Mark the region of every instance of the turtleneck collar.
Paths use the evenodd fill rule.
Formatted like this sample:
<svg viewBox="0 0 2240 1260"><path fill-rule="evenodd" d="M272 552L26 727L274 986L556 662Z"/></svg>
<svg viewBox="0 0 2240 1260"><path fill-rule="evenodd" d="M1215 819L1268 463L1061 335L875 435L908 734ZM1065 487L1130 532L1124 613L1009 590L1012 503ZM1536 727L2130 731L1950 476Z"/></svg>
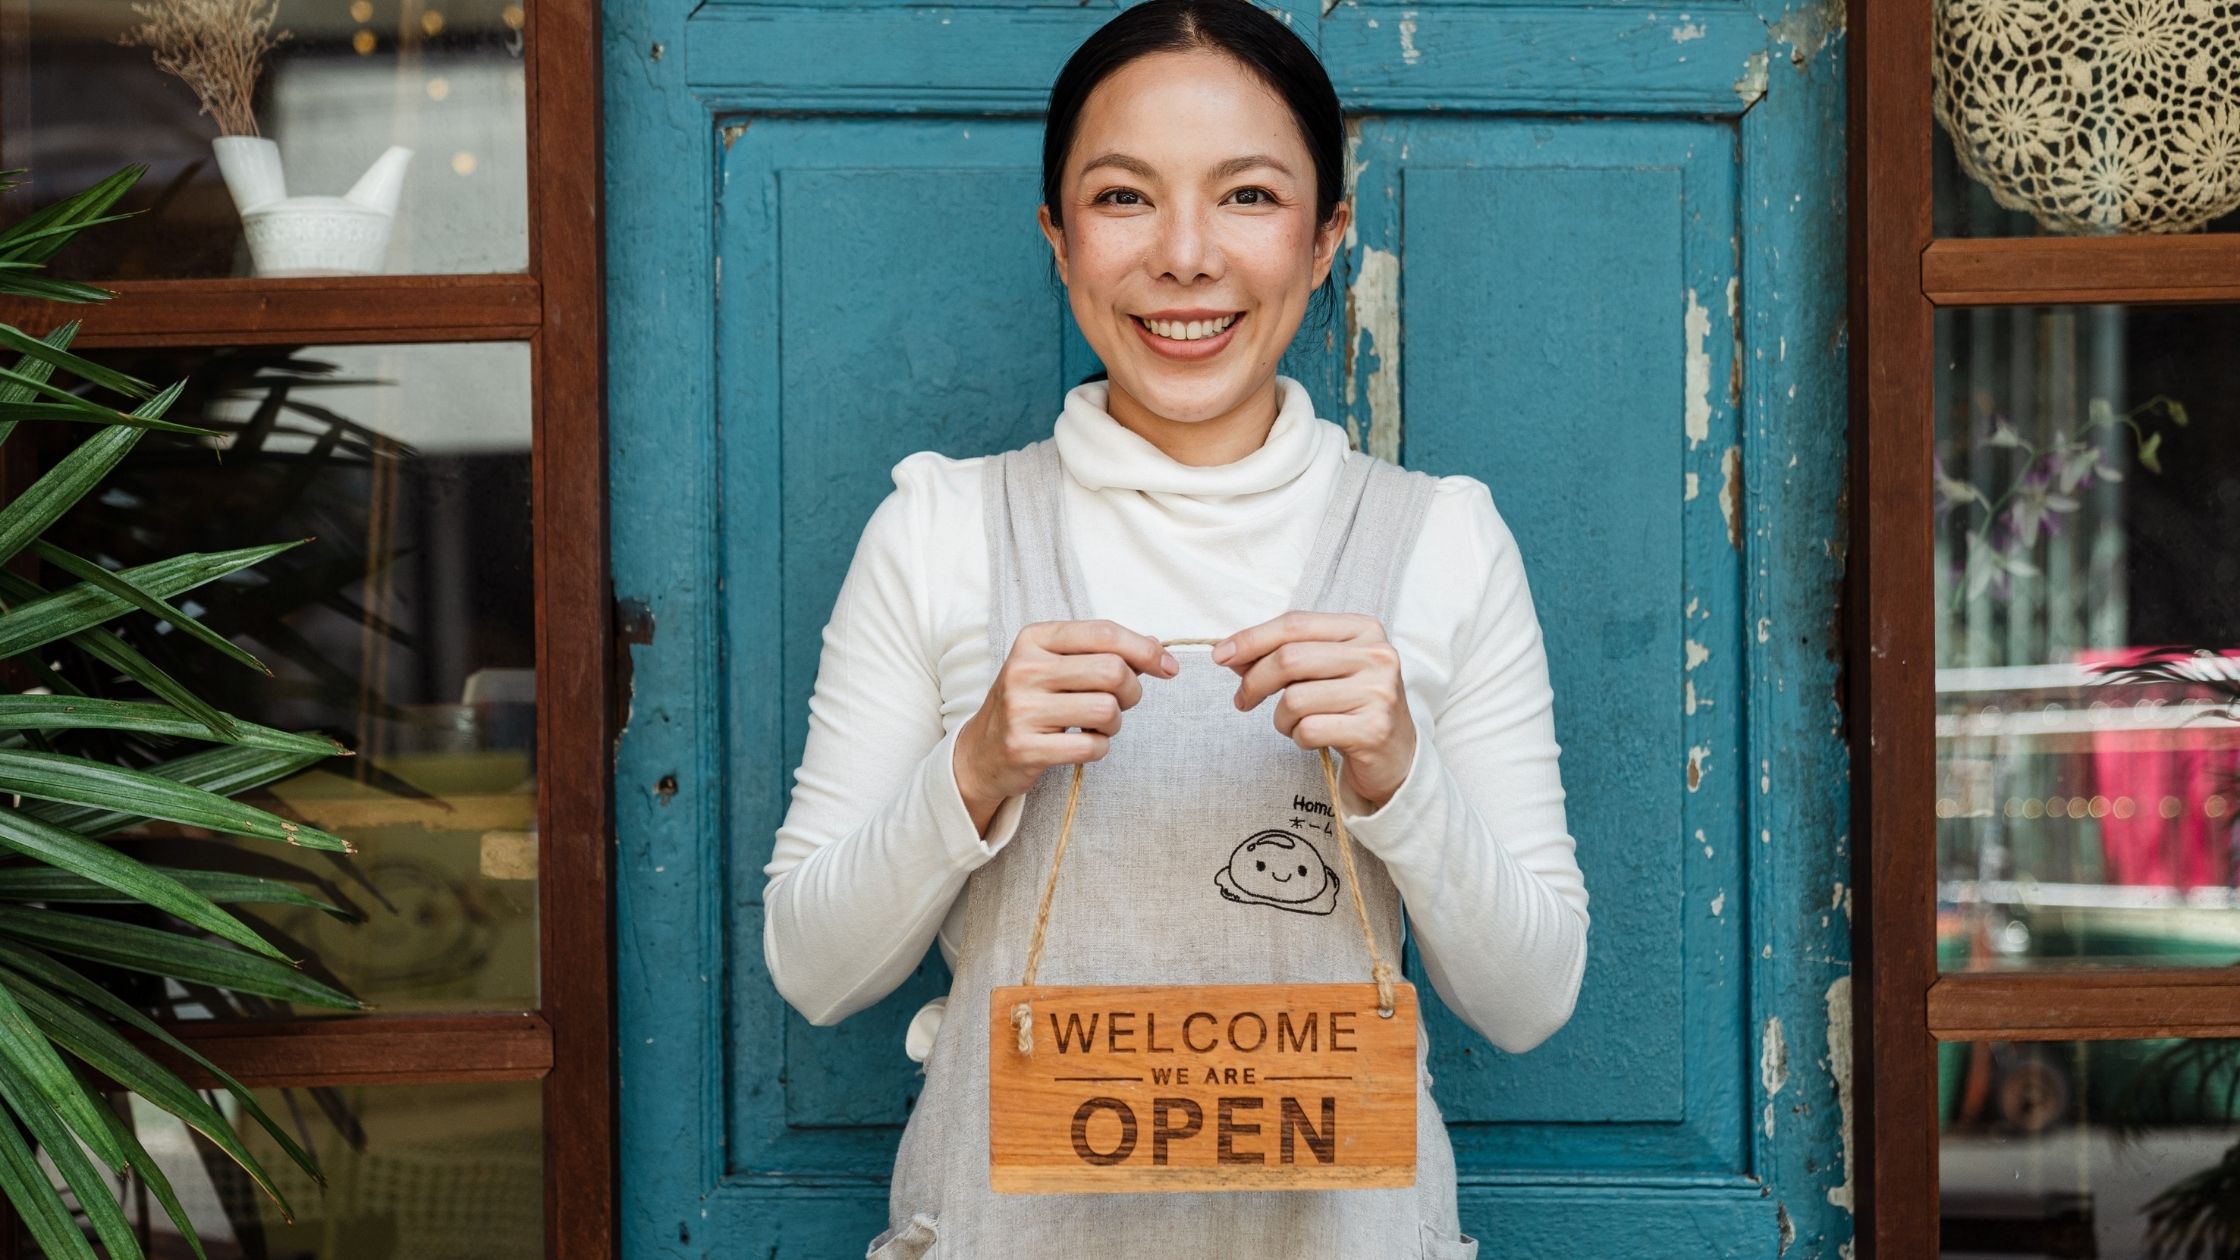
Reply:
<svg viewBox="0 0 2240 1260"><path fill-rule="evenodd" d="M1348 445L1343 428L1316 416L1307 388L1294 378L1277 375L1279 412L1261 447L1227 464L1197 466L1181 463L1114 419L1107 409L1110 382L1099 380L1084 383L1068 391L1053 434L1064 469L1076 483L1089 490L1113 489L1217 497L1259 493L1291 483L1327 452L1328 444Z"/></svg>

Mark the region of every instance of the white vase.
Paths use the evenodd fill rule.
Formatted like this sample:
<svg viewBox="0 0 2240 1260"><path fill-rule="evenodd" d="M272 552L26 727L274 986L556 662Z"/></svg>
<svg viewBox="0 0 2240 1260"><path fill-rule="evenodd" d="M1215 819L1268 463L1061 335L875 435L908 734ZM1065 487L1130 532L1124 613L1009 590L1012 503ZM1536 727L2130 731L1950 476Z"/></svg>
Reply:
<svg viewBox="0 0 2240 1260"><path fill-rule="evenodd" d="M255 274L262 276L369 274L380 270L411 149L395 145L386 150L344 196L288 196L277 144L261 137L221 136L212 141L220 172L242 218Z"/></svg>

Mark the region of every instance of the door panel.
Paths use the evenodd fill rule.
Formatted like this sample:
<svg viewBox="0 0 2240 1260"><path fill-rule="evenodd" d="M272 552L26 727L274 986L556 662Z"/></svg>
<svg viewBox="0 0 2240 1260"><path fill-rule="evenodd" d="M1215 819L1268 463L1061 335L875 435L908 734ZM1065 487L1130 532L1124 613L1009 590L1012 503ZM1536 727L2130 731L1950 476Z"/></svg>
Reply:
<svg viewBox="0 0 2240 1260"><path fill-rule="evenodd" d="M1840 89L1833 55L1768 37L1799 23L1769 9L1333 4L1277 9L1320 49L1347 103L1357 219L1336 268L1341 297L1327 325L1310 320L1283 363L1364 448L1413 467L1485 480L1523 548L1550 654L1570 813L1595 912L1588 973L1574 1020L1531 1054L1503 1055L1429 999L1434 1076L1462 1168L1465 1223L1490 1256L1580 1254L1773 1256L1790 1239L1826 1255L1848 1234L1836 988L1844 982L1841 742L1831 711L1841 417ZM993 452L1045 436L1064 390L1094 369L1034 226L1042 101L1063 57L1111 14L1109 6L609 2L607 12L610 388L617 595L630 652L616 765L625 1217L631 1254L846 1256L885 1224L884 1177L921 1078L899 1049L908 1017L949 981L936 956L888 1000L831 1028L811 1028L778 999L761 964L760 874L801 752L821 630L862 525L910 451Z"/></svg>

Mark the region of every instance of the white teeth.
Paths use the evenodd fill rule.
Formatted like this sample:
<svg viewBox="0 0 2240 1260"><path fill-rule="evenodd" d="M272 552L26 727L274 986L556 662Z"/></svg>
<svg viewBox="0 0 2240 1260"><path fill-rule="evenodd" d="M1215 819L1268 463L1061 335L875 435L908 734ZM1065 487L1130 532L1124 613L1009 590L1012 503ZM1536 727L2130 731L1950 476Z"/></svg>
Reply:
<svg viewBox="0 0 2240 1260"><path fill-rule="evenodd" d="M1218 335L1233 323L1239 316L1232 314L1211 320L1191 321L1139 320L1159 337L1175 340L1195 340Z"/></svg>

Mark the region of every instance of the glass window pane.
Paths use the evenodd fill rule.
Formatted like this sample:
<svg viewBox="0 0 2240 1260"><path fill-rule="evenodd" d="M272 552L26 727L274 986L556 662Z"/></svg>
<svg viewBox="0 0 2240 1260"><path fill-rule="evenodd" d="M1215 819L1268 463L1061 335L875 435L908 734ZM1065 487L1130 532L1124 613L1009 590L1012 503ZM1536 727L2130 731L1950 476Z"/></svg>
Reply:
<svg viewBox="0 0 2240 1260"><path fill-rule="evenodd" d="M288 35L271 49L247 99L256 134L273 145L288 201L273 206L244 166L224 177L213 140L244 128L203 111L196 89L156 65L153 48L119 42L144 20L129 4L104 0L9 0L0 19L0 154L7 166L28 168L31 184L0 199L0 215L19 218L135 162L150 167L122 206L140 214L87 233L56 257L51 270L70 277L119 279L248 275L519 271L526 266L526 111L522 0L318 0L274 6L271 0L154 0L153 8L235 27L270 14L270 31ZM361 191L356 187L393 145L412 150L396 182L393 214L380 214L379 176ZM302 199L343 197L356 191L358 207Z"/></svg>
<svg viewBox="0 0 2240 1260"><path fill-rule="evenodd" d="M2033 1257L2095 1257L2099 1260L2160 1260L2165 1257L2229 1255L2239 1242L2231 1207L2240 1200L2240 1040L2158 1040L2060 1043L1954 1042L1939 1046L1941 1254L1949 1260L2020 1260ZM2199 1252L2183 1245L2191 1238L2208 1240Z"/></svg>
<svg viewBox="0 0 2240 1260"><path fill-rule="evenodd" d="M1935 223L1939 236L2092 235L2240 228L2240 120L2227 86L2240 35L2222 6L2145 0L2117 3L2059 4L2036 0L1934 0Z"/></svg>
<svg viewBox="0 0 2240 1260"><path fill-rule="evenodd" d="M2240 334L2236 308L2091 308L1942 310L1937 314L1937 691L1940 962L1947 971L2026 966L2229 964L2240 960L2240 475L2240 364L2228 351Z"/></svg>
<svg viewBox="0 0 2240 1260"><path fill-rule="evenodd" d="M529 362L525 345L508 343L106 352L103 361L153 382L190 382L170 417L225 431L220 451L179 436L152 432L50 535L65 548L113 567L285 540L308 541L179 597L179 606L263 661L269 678L136 612L111 623L142 653L226 713L288 731L319 730L352 749L239 798L351 840L353 856L227 836L170 823L146 823L117 837L146 861L274 876L365 918L357 923L313 907L269 903L232 907L314 975L388 1011L536 1008L538 1001L534 604L531 574ZM185 1016L324 1012L320 1007L172 987L142 995ZM182 739L163 749L104 730L71 733L83 754L141 765L206 746ZM141 691L72 646L53 655L66 677L91 694L140 697ZM51 461L86 429L39 425Z"/></svg>
<svg viewBox="0 0 2240 1260"><path fill-rule="evenodd" d="M292 1224L229 1156L171 1115L134 1095L128 1101L134 1133L169 1181L210 1260L530 1260L543 1255L541 1082L515 1082L261 1089L252 1091L260 1106L305 1149L328 1179L323 1191L226 1090L208 1094L293 1209ZM193 1253L160 1204L129 1180L119 1202L145 1241L149 1260L191 1260ZM42 1155L52 1184L65 1185ZM25 1255L47 1254L26 1242Z"/></svg>

